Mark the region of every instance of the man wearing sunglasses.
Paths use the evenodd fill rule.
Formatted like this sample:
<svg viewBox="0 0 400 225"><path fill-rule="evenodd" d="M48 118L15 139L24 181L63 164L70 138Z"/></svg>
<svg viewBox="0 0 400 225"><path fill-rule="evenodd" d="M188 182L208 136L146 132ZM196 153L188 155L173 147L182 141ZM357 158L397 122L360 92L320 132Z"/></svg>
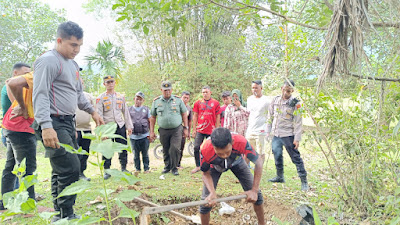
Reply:
<svg viewBox="0 0 400 225"><path fill-rule="evenodd" d="M117 128L115 134L120 135L126 139L116 138L113 141L126 145L127 143L126 138L127 136L126 131L128 131L128 135L132 135L132 128L133 128L129 112L124 96L117 92L115 92L115 80L114 76L108 75L103 78L103 83L106 88L106 92L103 93L97 98L96 103L97 112L103 119L106 124L112 122L117 123ZM124 172L128 172L126 168L127 164L127 151L123 150L119 155L119 159L121 166L121 170ZM109 169L111 165L112 158L108 159L103 156L104 164L104 169ZM104 179L108 179L112 176L107 173L104 174Z"/></svg>

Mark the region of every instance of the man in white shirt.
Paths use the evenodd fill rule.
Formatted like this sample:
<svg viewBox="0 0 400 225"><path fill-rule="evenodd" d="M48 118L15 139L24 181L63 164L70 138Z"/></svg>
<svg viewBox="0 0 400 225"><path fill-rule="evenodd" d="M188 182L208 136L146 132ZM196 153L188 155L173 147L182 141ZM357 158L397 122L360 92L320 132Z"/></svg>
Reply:
<svg viewBox="0 0 400 225"><path fill-rule="evenodd" d="M256 150L258 154L263 155L265 154L265 143L267 132L266 121L267 123L268 110L270 103L270 99L262 94L262 90L263 88L261 80L252 81L252 91L253 95L248 97L247 102L247 110L250 111L248 126L246 134L246 138L250 143Z"/></svg>

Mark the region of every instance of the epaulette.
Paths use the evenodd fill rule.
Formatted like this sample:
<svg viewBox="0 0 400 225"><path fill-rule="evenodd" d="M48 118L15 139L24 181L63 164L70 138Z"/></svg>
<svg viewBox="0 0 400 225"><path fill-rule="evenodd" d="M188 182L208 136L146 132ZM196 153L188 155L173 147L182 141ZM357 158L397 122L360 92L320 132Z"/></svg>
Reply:
<svg viewBox="0 0 400 225"><path fill-rule="evenodd" d="M153 102L158 99L162 97L160 96L159 96L155 98L154 97Z"/></svg>

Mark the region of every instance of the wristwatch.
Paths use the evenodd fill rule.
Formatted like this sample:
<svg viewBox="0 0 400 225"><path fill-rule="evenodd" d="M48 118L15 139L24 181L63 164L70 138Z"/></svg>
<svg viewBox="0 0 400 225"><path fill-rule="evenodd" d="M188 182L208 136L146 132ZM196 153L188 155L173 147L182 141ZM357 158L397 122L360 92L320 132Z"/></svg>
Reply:
<svg viewBox="0 0 400 225"><path fill-rule="evenodd" d="M187 126L183 126L183 128L188 129L188 127Z"/></svg>

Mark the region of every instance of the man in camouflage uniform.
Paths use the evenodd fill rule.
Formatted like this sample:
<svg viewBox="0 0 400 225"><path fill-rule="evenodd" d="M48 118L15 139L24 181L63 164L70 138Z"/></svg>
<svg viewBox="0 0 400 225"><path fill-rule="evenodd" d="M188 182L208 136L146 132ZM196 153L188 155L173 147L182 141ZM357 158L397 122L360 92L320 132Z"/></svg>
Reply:
<svg viewBox="0 0 400 225"><path fill-rule="evenodd" d="M128 131L128 135L132 135L132 124L131 119L124 96L117 92L115 92L115 81L114 76L109 75L103 78L104 83L103 83L106 88L106 92L102 93L96 100L96 106L98 114L101 116L106 124L112 122L117 123L117 128L115 133L124 137L125 139L116 138L112 140L122 144L127 144L126 138L127 136L126 131ZM121 166L121 170L124 172L129 172L126 170L127 162L127 151L123 150L119 155L119 159ZM112 158L107 159L103 156L103 160L105 160L104 169L109 169L111 165ZM104 173L104 179L110 178L111 174Z"/></svg>
<svg viewBox="0 0 400 225"><path fill-rule="evenodd" d="M307 173L304 167L303 161L298 150L300 139L301 141L302 127L302 118L299 111L300 105L298 100L292 96L294 89L294 82L290 80L290 84L287 80L282 87L282 96L276 96L272 101L269 107L267 126L267 138L271 132L274 134L272 141L272 150L274 155L277 172L277 176L269 180L271 182L277 182L281 183L285 182L284 178L283 163L283 145L286 149L291 158L292 162L296 165L298 174L301 180L301 190L306 191L309 189L307 181Z"/></svg>
<svg viewBox="0 0 400 225"><path fill-rule="evenodd" d="M163 147L163 154L165 167L162 173L167 173L171 171L173 175L179 175L177 167L180 157L179 151L181 145L182 133L184 138L188 137L188 123L187 108L181 99L171 94L172 92L172 84L168 81L163 81L161 87L162 95L154 99L151 110L150 125L150 140L154 141L156 137L155 135L154 128L157 117L158 117L159 132L160 136L160 141ZM184 125L182 126L182 120Z"/></svg>

